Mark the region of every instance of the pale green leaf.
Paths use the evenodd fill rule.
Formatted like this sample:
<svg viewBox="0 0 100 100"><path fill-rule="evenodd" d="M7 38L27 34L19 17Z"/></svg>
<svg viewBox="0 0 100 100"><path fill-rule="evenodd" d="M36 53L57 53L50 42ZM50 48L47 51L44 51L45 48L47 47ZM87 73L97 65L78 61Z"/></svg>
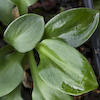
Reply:
<svg viewBox="0 0 100 100"><path fill-rule="evenodd" d="M31 51L29 52L28 53L28 58L30 67L33 80L34 87L33 85L34 89L33 87L32 98L32 100L73 100L73 97L69 96L69 95L62 92L58 90L54 89L48 85L42 80L38 74L37 69L37 67L34 56L33 55L32 51Z"/></svg>
<svg viewBox="0 0 100 100"><path fill-rule="evenodd" d="M24 15L19 17L10 24L7 28L4 34L4 40L9 44L13 46L17 51L22 52L26 52L32 50L41 39L44 32L44 22L43 17L35 14L26 14Z"/></svg>
<svg viewBox="0 0 100 100"><path fill-rule="evenodd" d="M6 95L14 90L20 83L22 79L23 75L23 70L21 66L21 61L24 55L25 54L17 53L19 52L15 52L11 54L9 54L7 55L2 58L2 61L0 58L0 97L4 96L5 95Z"/></svg>
<svg viewBox="0 0 100 100"><path fill-rule="evenodd" d="M40 57L40 62L38 67L38 71L40 76L43 80L44 81L52 87L68 94L75 95L80 95L87 92L91 91L97 88L98 86L98 84L95 75L91 66L85 57L79 52L74 48L63 42L59 40L47 39L43 40L36 48L38 50Z"/></svg>
<svg viewBox="0 0 100 100"><path fill-rule="evenodd" d="M34 86L34 88L32 94L32 100L74 100L73 97L58 90L54 89L48 85L40 79L39 78L39 82L38 80L37 82Z"/></svg>
<svg viewBox="0 0 100 100"><path fill-rule="evenodd" d="M23 100L21 96L21 85L20 85L10 93L9 94L2 97L0 97L0 100Z"/></svg>
<svg viewBox="0 0 100 100"><path fill-rule="evenodd" d="M0 21L4 22L3 23L8 25L13 19L12 12L12 11L14 4L13 4L7 0L0 0Z"/></svg>

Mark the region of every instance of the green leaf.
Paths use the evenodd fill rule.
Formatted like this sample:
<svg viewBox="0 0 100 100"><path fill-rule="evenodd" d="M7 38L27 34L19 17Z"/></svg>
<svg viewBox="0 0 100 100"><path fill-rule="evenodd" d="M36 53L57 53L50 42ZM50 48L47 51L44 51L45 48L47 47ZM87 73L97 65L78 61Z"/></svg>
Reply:
<svg viewBox="0 0 100 100"><path fill-rule="evenodd" d="M20 83L22 79L23 75L23 70L21 66L21 61L24 55L24 54L18 52L14 52L14 53L6 55L6 57L5 55L1 61L0 59L0 89L1 93L0 91L0 97L1 97L9 93L15 89Z"/></svg>
<svg viewBox="0 0 100 100"><path fill-rule="evenodd" d="M22 16L21 16L12 22L7 28L4 34L4 40L9 44L13 46L17 51L22 52L26 52L32 50L41 39L44 32L44 22L43 17L35 14L26 14Z"/></svg>
<svg viewBox="0 0 100 100"><path fill-rule="evenodd" d="M0 100L23 100L21 96L21 86L20 84L17 88L7 95L6 95L2 97L0 97Z"/></svg>
<svg viewBox="0 0 100 100"><path fill-rule="evenodd" d="M13 46L7 45L1 48L0 49L0 57L1 57L7 54L13 50L15 48L11 47Z"/></svg>
<svg viewBox="0 0 100 100"><path fill-rule="evenodd" d="M35 100L74 100L73 97L58 90L54 89L48 85L40 79L41 80L37 81L37 84L35 84L32 94L32 99Z"/></svg>
<svg viewBox="0 0 100 100"><path fill-rule="evenodd" d="M38 67L38 71L40 76L43 80L44 81L52 87L68 94L75 95L79 95L88 92L97 88L98 86L98 84L96 80L95 75L91 67L91 66L85 57L79 52L74 48L63 42L59 40L48 39L44 39L39 45L38 44L36 48L39 53L40 57L40 62Z"/></svg>
<svg viewBox="0 0 100 100"><path fill-rule="evenodd" d="M34 86L32 94L32 99L35 100L73 100L73 97L69 96L69 95L62 92L58 90L54 89L48 85L42 80L38 74L37 69L37 67L34 56L33 57L33 52L31 51L29 52L28 53L28 58L30 66L32 76L34 84Z"/></svg>
<svg viewBox="0 0 100 100"><path fill-rule="evenodd" d="M4 22L3 23L8 25L13 19L12 12L13 7L14 5L7 0L0 0L0 21Z"/></svg>
<svg viewBox="0 0 100 100"><path fill-rule="evenodd" d="M18 6L19 12L21 15L24 14L28 13L27 12L28 5L29 6L30 6L39 0L8 0L10 1L16 5Z"/></svg>
<svg viewBox="0 0 100 100"><path fill-rule="evenodd" d="M88 40L90 37L94 32L97 27L99 20L99 12L91 9L85 8L76 8L74 9L68 10L57 15L48 22L45 27L46 28L44 36L44 38L53 38L60 39L65 41L70 45L74 47L78 47L79 46Z"/></svg>

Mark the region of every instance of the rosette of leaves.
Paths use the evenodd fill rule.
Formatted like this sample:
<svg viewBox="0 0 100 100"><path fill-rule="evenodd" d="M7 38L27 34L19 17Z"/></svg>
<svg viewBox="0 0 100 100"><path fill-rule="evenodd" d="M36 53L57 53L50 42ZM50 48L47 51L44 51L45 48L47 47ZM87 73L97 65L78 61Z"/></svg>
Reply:
<svg viewBox="0 0 100 100"><path fill-rule="evenodd" d="M73 47L77 47L81 45L88 40L95 30L97 28L99 20L99 12L97 11L86 8L78 8L76 9L72 9L61 13L52 18L45 26L44 23L43 17L35 14L26 14L22 16L21 16L12 22L7 28L4 34L4 39L9 45L0 49L2 52L0 58L1 56L0 67L0 77L6 85L4 86L1 80L0 81L0 87L2 84L2 88L4 88L0 94L1 97L7 94L12 92L18 85L21 81L21 78L17 77L14 77L18 74L17 73L21 67L21 59L22 61L24 55L27 55L34 84L32 95L33 100L73 100L72 96L69 95L80 95L98 88L98 84L95 75L91 66L85 57L80 53ZM35 48L39 54L40 60L38 67L37 67L35 59L32 50ZM13 50L12 46L14 49L13 53L8 54L8 52L12 51ZM8 90L8 86L9 84L12 88ZM20 71L21 75L23 74L23 71ZM14 69L15 67L16 69L16 74L14 70ZM15 80L16 79L18 80L17 84ZM3 73L5 77L3 78ZM2 63L2 61L4 62L6 63ZM5 72L8 71L7 73ZM8 81L9 83L6 82Z"/></svg>

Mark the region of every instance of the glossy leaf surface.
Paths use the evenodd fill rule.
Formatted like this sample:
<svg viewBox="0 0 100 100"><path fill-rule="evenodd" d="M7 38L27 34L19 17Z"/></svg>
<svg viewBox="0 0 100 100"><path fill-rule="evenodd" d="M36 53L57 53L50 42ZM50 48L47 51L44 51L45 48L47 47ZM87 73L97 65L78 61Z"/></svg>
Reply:
<svg viewBox="0 0 100 100"><path fill-rule="evenodd" d="M10 93L9 94L2 97L0 97L0 100L23 100L21 96L21 85L19 86L14 90Z"/></svg>
<svg viewBox="0 0 100 100"><path fill-rule="evenodd" d="M39 78L39 82L38 80L36 85L35 83L34 89L32 93L32 99L35 100L74 100L73 97L72 97L69 95L62 92L58 90L54 89L48 85L40 79Z"/></svg>
<svg viewBox="0 0 100 100"><path fill-rule="evenodd" d="M79 95L88 92L97 88L98 87L98 83L97 82L93 71L90 64L89 63L85 57L79 52L74 48L63 42L62 42L59 40L45 39L47 40L42 41L37 47L38 53L39 51L40 59L40 63L38 67L38 71L41 78L48 84L52 87L59 90L67 93L73 95Z"/></svg>
<svg viewBox="0 0 100 100"><path fill-rule="evenodd" d="M69 95L59 91L59 90L54 89L48 85L42 80L38 74L37 70L37 66L33 55L32 51L28 53L28 57L31 71L32 76L34 84L34 86L32 94L32 100L73 100L73 97L69 96Z"/></svg>
<svg viewBox="0 0 100 100"><path fill-rule="evenodd" d="M1 97L9 93L15 89L20 83L22 79L23 75L23 70L20 63L21 63L22 57L23 59L24 54L18 53L19 52L15 52L11 54L9 54L5 56L1 59L0 60L0 97Z"/></svg>
<svg viewBox="0 0 100 100"><path fill-rule="evenodd" d="M29 51L34 48L36 44L40 41L42 36L44 32L44 22L43 17L35 14L28 14L24 15L13 21L7 28L4 34L4 40L9 44L13 46L17 51L21 52L25 52Z"/></svg>
<svg viewBox="0 0 100 100"><path fill-rule="evenodd" d="M24 14L28 13L27 12L28 5L29 6L30 6L36 2L38 0L10 0L11 2L18 6L19 12L21 15Z"/></svg>
<svg viewBox="0 0 100 100"><path fill-rule="evenodd" d="M78 47L79 46L88 40L93 33L97 27L99 20L99 12L91 9L85 8L76 8L74 9L68 10L57 15L48 22L45 27L46 27L45 33L44 37L47 38L53 38L60 39L65 41L70 45L74 47Z"/></svg>
<svg viewBox="0 0 100 100"><path fill-rule="evenodd" d="M12 11L14 4L13 4L7 0L0 0L0 21L1 21L5 24L7 25L13 20Z"/></svg>

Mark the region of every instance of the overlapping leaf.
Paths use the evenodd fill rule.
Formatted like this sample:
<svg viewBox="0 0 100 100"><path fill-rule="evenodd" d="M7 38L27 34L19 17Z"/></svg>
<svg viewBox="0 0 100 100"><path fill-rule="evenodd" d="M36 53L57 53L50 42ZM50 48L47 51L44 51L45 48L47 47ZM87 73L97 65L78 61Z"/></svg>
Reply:
<svg viewBox="0 0 100 100"><path fill-rule="evenodd" d="M12 11L14 4L13 4L7 0L0 0L0 21L4 22L3 23L8 25L13 19L12 12Z"/></svg>
<svg viewBox="0 0 100 100"><path fill-rule="evenodd" d="M38 74L37 70L37 66L32 52L31 50L28 54L28 56L31 72L34 83L34 86L32 94L32 100L73 100L73 97L69 96L69 95L62 92L58 90L54 89L48 85L42 80Z"/></svg>
<svg viewBox="0 0 100 100"><path fill-rule="evenodd" d="M70 45L74 47L78 47L79 46L88 40L90 37L94 32L97 27L99 20L99 12L97 11L86 8L76 8L74 9L68 10L61 13L57 15L48 22L45 27L46 27L46 30L44 36L46 38L52 38L61 39L65 41Z"/></svg>
<svg viewBox="0 0 100 100"><path fill-rule="evenodd" d="M5 45L4 47L0 48L0 58L12 51L14 48L13 47L9 45Z"/></svg>
<svg viewBox="0 0 100 100"><path fill-rule="evenodd" d="M9 44L13 46L17 51L22 52L26 52L32 50L41 39L42 36L44 32L44 22L43 17L35 14L26 14L22 16L21 16L12 22L7 28L4 34L4 40Z"/></svg>
<svg viewBox="0 0 100 100"><path fill-rule="evenodd" d="M36 2L38 0L10 0L11 2L18 6L19 12L21 15L24 14L28 13L27 12L28 5L29 6L30 6Z"/></svg>
<svg viewBox="0 0 100 100"><path fill-rule="evenodd" d="M93 71L90 64L89 63L86 58L75 49L67 44L63 42L59 41L61 40L45 39L47 40L43 40L36 48L38 50L40 57L40 62L38 67L38 71L41 78L48 84L52 87L66 93L73 95L79 95L88 92L97 88L98 87L98 83L97 82Z"/></svg>
<svg viewBox="0 0 100 100"><path fill-rule="evenodd" d="M32 95L33 100L73 100L73 97L58 90L54 89L48 85L40 79L39 78L39 82L38 80L34 87Z"/></svg>
<svg viewBox="0 0 100 100"><path fill-rule="evenodd" d="M19 52L14 52L14 53L6 55L7 56L2 57L2 59L0 59L0 97L1 97L9 93L15 89L20 83L22 79L23 75L23 70L20 63L21 63L22 57L23 59L24 54L18 53Z"/></svg>
<svg viewBox="0 0 100 100"><path fill-rule="evenodd" d="M0 97L0 100L23 100L21 96L21 86L20 84L17 88L7 95L6 95L2 97Z"/></svg>

